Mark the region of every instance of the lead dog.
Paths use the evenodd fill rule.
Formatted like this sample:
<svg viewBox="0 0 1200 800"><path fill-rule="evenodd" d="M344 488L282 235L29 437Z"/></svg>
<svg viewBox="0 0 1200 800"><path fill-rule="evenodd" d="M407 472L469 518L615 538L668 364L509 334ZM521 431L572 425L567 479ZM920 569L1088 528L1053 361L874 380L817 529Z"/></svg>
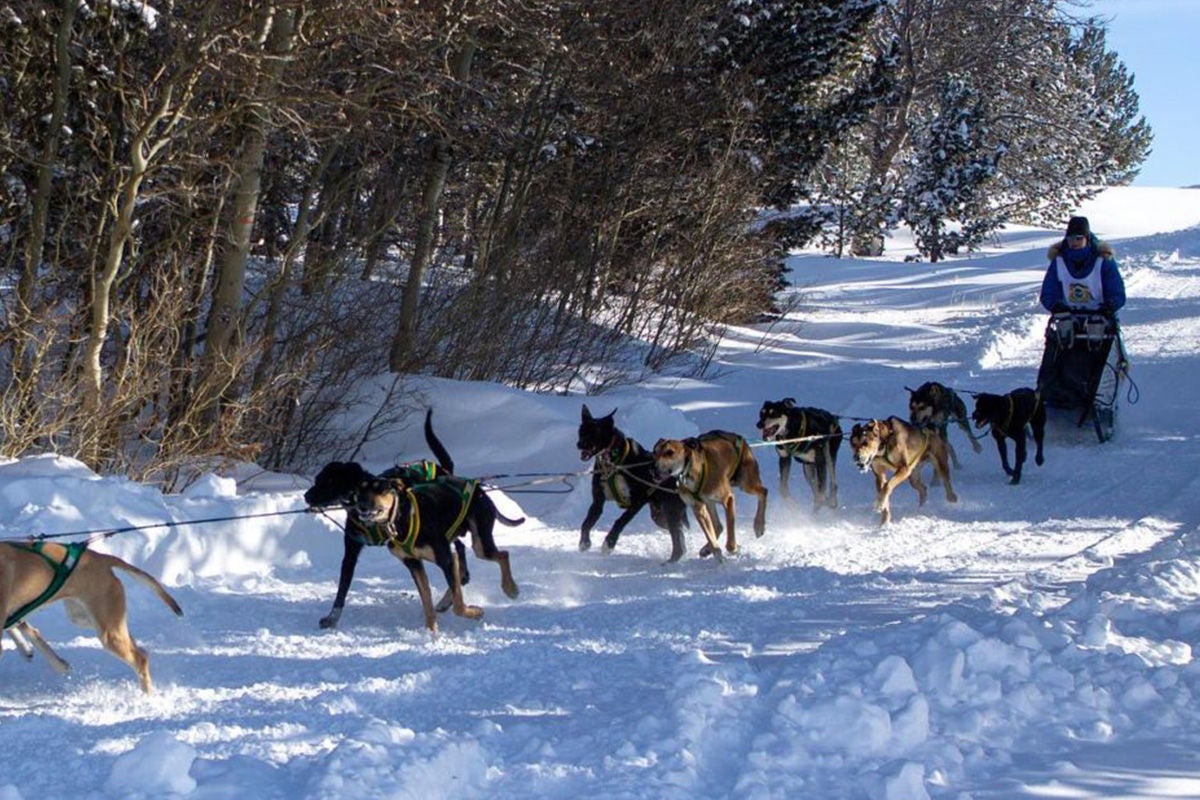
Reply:
<svg viewBox="0 0 1200 800"><path fill-rule="evenodd" d="M990 425L992 435L996 443L1004 472L1011 478L1010 483L1014 485L1019 484L1023 465L1027 457L1026 428L1030 429L1036 445L1035 462L1039 467L1044 463L1043 446L1046 421L1046 409L1039 396L1033 389L1023 387L1003 395L980 393L976 395L972 419L977 429ZM1014 466L1010 468L1007 454L1006 437L1015 441Z"/></svg>
<svg viewBox="0 0 1200 800"><path fill-rule="evenodd" d="M433 562L442 569L449 587L445 598L458 616L476 619L483 615L482 609L463 602L461 567L462 559L451 543L470 531L475 555L500 565L503 592L510 598L517 598L519 589L512 576L507 551L497 549L493 536L494 523L498 520L508 525L519 525L523 520L510 519L499 513L486 493L478 489L477 482L448 476L432 482L410 485L399 479L376 478L367 480L354 491L351 511L359 521L386 536L382 543L409 568L421 600L426 626L432 633L437 634L436 614L423 561Z"/></svg>
<svg viewBox="0 0 1200 800"><path fill-rule="evenodd" d="M918 493L920 506L926 502L927 490L919 475L918 468L924 461L932 464L936 475L943 481L948 502L958 502L951 485L946 442L933 427L918 428L893 415L885 420L874 419L853 426L850 441L854 462L861 472L872 471L877 491L874 507L881 515L880 525L886 525L891 519L890 496L898 485L907 479ZM888 477L888 471L894 471L894 476Z"/></svg>
<svg viewBox="0 0 1200 800"><path fill-rule="evenodd" d="M581 460L595 460L592 475L592 501L581 527L579 549L586 552L591 546L590 533L600 516L606 501L613 501L623 511L610 528L603 545L604 552L612 552L624 528L643 507L649 505L652 520L670 534L672 548L668 562L678 561L684 553L684 528L687 524L686 507L677 492L674 479L663 480L656 477L651 454L639 443L619 430L614 423L615 410L602 417L593 417L585 403L582 409L577 441Z"/></svg>
<svg viewBox="0 0 1200 800"><path fill-rule="evenodd" d="M305 503L313 509L333 505L347 507L347 515L343 530L343 555L335 597L330 613L318 620L321 629L336 628L344 608L347 595L363 548L369 544L380 545L386 543L381 539L377 541L375 528L357 517L352 506L355 491L365 482L377 478L356 462L333 461L325 465L316 476L313 484L304 494ZM389 468L379 477L400 479L410 486L452 475L454 468L453 460L432 429L431 408L425 416L424 431L427 444L438 459L436 463L422 460ZM455 539L453 543L458 557L461 584L468 584L470 577L466 562L465 549L460 539ZM453 601L449 588L437 606L439 612L448 609Z"/></svg>
<svg viewBox="0 0 1200 800"><path fill-rule="evenodd" d="M776 445L776 452L779 457L780 493L786 500L790 495L788 484L792 458L802 464L805 478L813 494L814 512L824 505L834 508L838 507L836 465L837 452L844 436L836 416L824 410L810 407L797 407L791 397L763 403L756 426L762 433L764 440L783 442Z"/></svg>
<svg viewBox="0 0 1200 800"><path fill-rule="evenodd" d="M27 636L59 671L66 671L68 665L53 652L37 630L23 620L25 615L47 603L65 601L68 616L74 624L95 629L104 648L131 667L137 675L143 692L150 693L153 689L146 652L136 644L128 629L124 587L113 571L121 570L152 590L176 615L183 615L180 606L154 577L117 557L88 550L85 542L68 545L45 542L24 543L0 542L0 614L8 631L22 652L29 655L28 641L22 646L22 636Z"/></svg>
<svg viewBox="0 0 1200 800"><path fill-rule="evenodd" d="M767 490L761 482L758 464L744 438L733 433L722 431L711 431L700 436L686 439L658 439L653 450L655 468L661 476L675 478L679 493L689 499L696 518L708 540L700 552L701 556L714 555L720 558L719 525L715 519L717 503L725 507L726 550L730 553L736 552L734 485L758 498L754 526L755 536L764 534Z"/></svg>
<svg viewBox="0 0 1200 800"><path fill-rule="evenodd" d="M905 387L909 393L910 422L914 425L932 425L938 432L944 441L951 460L956 469L961 467L956 453L948 439L948 426L951 421L957 424L968 437L973 450L977 453L981 452L982 448L970 430L965 404L955 391L937 382L926 382L915 390Z"/></svg>

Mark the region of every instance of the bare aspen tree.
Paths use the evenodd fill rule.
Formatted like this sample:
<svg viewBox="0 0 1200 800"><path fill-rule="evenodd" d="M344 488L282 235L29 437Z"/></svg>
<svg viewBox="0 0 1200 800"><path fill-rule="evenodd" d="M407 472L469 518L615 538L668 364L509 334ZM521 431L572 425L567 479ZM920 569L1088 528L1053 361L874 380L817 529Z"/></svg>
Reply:
<svg viewBox="0 0 1200 800"><path fill-rule="evenodd" d="M453 120L455 115L451 113L446 125L434 134L421 201L413 252L408 271L398 325L392 341L388 363L393 372L402 372L408 366L416 336L417 322L423 276L434 249L435 228L441 208L441 199L450 167ZM451 63L451 77L453 81L447 101L452 106L459 91L458 86L468 79L476 48L474 23L468 19ZM468 4L463 16L468 18L473 4Z"/></svg>
<svg viewBox="0 0 1200 800"><path fill-rule="evenodd" d="M246 268L258 207L263 164L274 113L273 99L294 44L296 20L294 9L268 6L264 11L261 47L254 66L261 71L251 97L247 98L240 153L234 164L233 196L227 238L219 263L206 325L206 341L203 371L208 386L221 391L236 379L234 350L241 342L241 317ZM220 397L211 396L205 399L215 414Z"/></svg>

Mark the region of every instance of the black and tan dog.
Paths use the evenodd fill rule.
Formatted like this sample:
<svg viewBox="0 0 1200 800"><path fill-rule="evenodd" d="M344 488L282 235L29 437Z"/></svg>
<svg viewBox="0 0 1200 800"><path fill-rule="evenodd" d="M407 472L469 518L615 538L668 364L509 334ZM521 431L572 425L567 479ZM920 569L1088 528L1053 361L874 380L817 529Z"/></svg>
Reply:
<svg viewBox="0 0 1200 800"><path fill-rule="evenodd" d="M104 648L131 667L137 675L143 692L150 693L153 688L149 670L149 656L136 644L128 629L125 590L113 570L121 570L152 590L176 615L183 615L180 606L154 577L117 557L89 550L85 542L65 545L45 542L18 543L0 541L0 615L4 620L4 626L23 654L30 656L30 640L45 655L55 669L65 671L69 665L55 654L38 631L24 619L27 614L48 603L65 601L68 616L74 624L95 629Z"/></svg>
<svg viewBox="0 0 1200 800"><path fill-rule="evenodd" d="M391 467L379 476L373 475L356 462L331 462L325 465L316 476L313 484L304 494L305 503L314 508L336 505L348 508L343 533L343 555L335 598L330 612L319 620L320 628L335 628L339 621L361 552L365 546L385 544L373 527L358 519L351 505L357 489L367 481L377 478L398 479L409 485L416 485L452 475L454 468L453 460L432 429L432 408L425 416L424 430L426 441L438 461L421 460ZM465 586L470 580L465 549L461 540L455 537L453 544L458 558L460 581ZM452 604L450 589L437 605L442 612Z"/></svg>
<svg viewBox="0 0 1200 800"><path fill-rule="evenodd" d="M725 508L726 551L736 553L734 485L758 498L754 526L755 536L762 536L765 529L765 514L768 491L761 482L759 467L746 440L737 434L724 431L710 431L700 436L686 439L658 439L653 450L655 468L660 476L674 478L681 496L688 500L707 540L700 552L700 556L715 555L720 558L719 527L716 517L717 504Z"/></svg>
<svg viewBox="0 0 1200 800"><path fill-rule="evenodd" d="M905 387L910 394L909 404L910 422L914 425L931 425L938 431L946 445L951 461L956 469L960 468L958 457L948 437L948 426L951 421L959 426L967 436L974 451L978 454L982 449L970 428L965 404L955 391L937 382L926 382L915 390Z"/></svg>
<svg viewBox="0 0 1200 800"><path fill-rule="evenodd" d="M492 534L496 520L511 526L520 525L523 519L510 519L501 514L477 482L446 475L433 481L410 485L399 479L375 478L367 480L355 489L349 512L375 540L382 544L409 569L421 600L426 626L433 634L437 632L436 612L423 561L431 561L441 568L449 587L439 606L449 605L457 615L475 619L483 616L482 608L465 604L462 591L462 557L452 544L469 531L476 556L499 564L502 590L510 598L518 597L518 587L512 576L508 552L497 548Z"/></svg>
<svg viewBox="0 0 1200 800"><path fill-rule="evenodd" d="M916 427L893 415L885 420L875 419L852 426L850 442L854 461L861 472L872 471L877 491L874 507L881 515L880 525L887 524L891 519L890 498L894 489L907 479L919 495L919 504L923 505L927 498L927 490L919 475L918 467L925 462L931 463L937 476L944 483L947 502L958 502L951 484L946 443L943 437L933 427ZM889 479L888 472L895 472Z"/></svg>
<svg viewBox="0 0 1200 800"><path fill-rule="evenodd" d="M614 550L621 532L641 509L649 505L652 520L660 527L668 531L671 539L670 563L679 560L684 552L684 528L687 524L686 507L680 498L673 478L662 479L656 475L651 454L639 443L619 430L614 423L615 410L604 416L594 418L585 403L582 409L577 442L581 460L595 459L592 477L592 501L581 527L579 549L585 551L591 547L590 533L600 516L606 501L613 501L623 511L613 524L603 543L604 553Z"/></svg>
<svg viewBox="0 0 1200 800"><path fill-rule="evenodd" d="M790 498L789 482L792 459L802 464L805 477L813 494L814 511L825 505L838 508L836 469L837 454L843 438L843 433L836 416L822 409L796 406L794 398L785 398L779 401L764 401L756 426L766 441L781 441L775 446L779 459L780 491L783 498Z"/></svg>
<svg viewBox="0 0 1200 800"><path fill-rule="evenodd" d="M976 395L972 419L977 429L989 426L997 447L1005 474L1009 476L1011 484L1019 484L1023 465L1027 457L1026 428L1031 432L1036 445L1035 462L1039 467L1044 463L1043 448L1046 420L1046 409L1039 396L1033 389L1023 387L1003 395L980 393ZM1007 437L1015 441L1014 466L1009 465L1006 441Z"/></svg>

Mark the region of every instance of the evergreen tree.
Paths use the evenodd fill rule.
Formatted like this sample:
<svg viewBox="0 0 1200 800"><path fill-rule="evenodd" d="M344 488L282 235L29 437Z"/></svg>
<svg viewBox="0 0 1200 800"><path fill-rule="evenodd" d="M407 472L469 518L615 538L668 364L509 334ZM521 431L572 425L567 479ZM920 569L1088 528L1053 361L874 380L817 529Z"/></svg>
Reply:
<svg viewBox="0 0 1200 800"><path fill-rule="evenodd" d="M900 216L913 230L919 250L935 263L945 254L974 246L1004 221L990 212L986 188L988 180L994 175L1005 149L1002 145L991 145L982 95L960 76L944 78L938 97L939 113L920 134L912 155L906 165L907 176L901 200Z"/></svg>
<svg viewBox="0 0 1200 800"><path fill-rule="evenodd" d="M811 175L806 194L822 210L839 209L824 217L850 229L827 237L839 250L848 239L855 255L878 255L887 229L899 219L899 200L908 197L908 187L926 179L909 175L911 169L929 167L928 157L917 153L938 135L931 128L940 123L940 93L945 75L961 76L974 88L988 125L977 145L981 152L1002 153L989 180L971 189L976 196L960 205L962 215L969 206L978 210L959 222L979 232L995 226L987 218L1058 225L1068 210L1107 185L1129 181L1148 152L1151 131L1140 116L1132 81L1116 54L1106 48L1102 25L1095 19L1082 22L1070 16L1075 4L1061 0L889 0L875 19L871 34L879 53L895 50L896 58L887 58L891 91L872 107L861 127L847 134Z"/></svg>

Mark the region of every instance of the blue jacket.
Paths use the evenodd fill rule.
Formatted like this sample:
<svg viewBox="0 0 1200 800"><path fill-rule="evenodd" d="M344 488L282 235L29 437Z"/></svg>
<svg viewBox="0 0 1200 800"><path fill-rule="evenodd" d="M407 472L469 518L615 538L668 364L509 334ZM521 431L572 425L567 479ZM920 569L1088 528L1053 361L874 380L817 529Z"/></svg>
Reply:
<svg viewBox="0 0 1200 800"><path fill-rule="evenodd" d="M1072 251L1064 241L1051 247L1048 254L1050 263L1045 274L1040 295L1041 306L1050 311L1058 304L1065 304L1063 287L1057 276L1056 258L1061 254L1070 273L1077 278L1086 277L1094 267L1097 258L1102 258L1100 269L1105 304L1115 311L1123 307L1126 301L1125 287L1111 248L1093 235L1089 235L1088 246Z"/></svg>

